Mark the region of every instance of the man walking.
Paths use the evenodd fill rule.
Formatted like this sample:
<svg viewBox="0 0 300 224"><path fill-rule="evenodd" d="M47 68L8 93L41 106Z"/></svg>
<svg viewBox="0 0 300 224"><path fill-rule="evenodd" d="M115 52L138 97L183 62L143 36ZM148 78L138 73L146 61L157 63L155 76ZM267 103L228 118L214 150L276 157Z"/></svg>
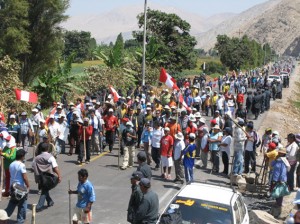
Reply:
<svg viewBox="0 0 300 224"><path fill-rule="evenodd" d="M126 124L126 128L122 133L122 139L124 143L125 147L124 148L124 156L123 163L121 169L124 170L128 167L130 168L133 166L133 162L135 153L135 142L137 138L136 133L136 132L133 127L133 125L131 121L128 121Z"/></svg>
<svg viewBox="0 0 300 224"><path fill-rule="evenodd" d="M127 221L130 223L134 223L135 219L135 214L138 208L142 198L143 194L141 191L139 184L139 181L143 178L143 174L139 171L134 171L132 175L130 180L131 182L131 188L132 192L130 198L127 213Z"/></svg>
<svg viewBox="0 0 300 224"><path fill-rule="evenodd" d="M88 179L88 172L86 169L82 169L78 171L78 180L79 182L77 186L77 190L73 192L70 188L68 192L70 194L78 194L78 200L76 206L74 210L73 220L73 224L77 224L80 222L86 224L88 224L92 222L92 204L95 202L96 198L94 188L92 184Z"/></svg>
<svg viewBox="0 0 300 224"><path fill-rule="evenodd" d="M171 178L171 169L173 165L173 160L172 158L174 141L172 136L170 134L170 129L167 127L164 129L165 135L161 140L161 159L163 170L163 172L162 177L168 180L172 179Z"/></svg>
<svg viewBox="0 0 300 224"><path fill-rule="evenodd" d="M9 166L11 177L10 182L10 186L11 188L14 183L16 183L27 189L27 193L29 190L29 183L26 170L26 166L25 165L22 161L24 161L26 153L24 149L19 149L16 153L16 160ZM16 200L12 198L10 198L9 203L6 209L4 210L6 211L8 216L11 216L14 211L16 207L18 207L18 211L17 216L18 224L22 224L25 223L26 218L27 202L27 194L20 200Z"/></svg>
<svg viewBox="0 0 300 224"><path fill-rule="evenodd" d="M45 183L40 182L41 176L44 173L48 173L52 175L56 174L57 178L57 180L56 184L61 182L61 177L60 172L58 168L58 165L54 157L49 153L48 152L49 145L46 143L42 143L40 146L42 153L36 157L35 158L32 165L35 175L36 181L39 185L39 189L42 189L41 193L36 209L37 213L38 212L42 211L44 208L45 199L47 202L47 207L50 207L54 205L54 202L50 196L48 187L50 186L44 185Z"/></svg>
<svg viewBox="0 0 300 224"><path fill-rule="evenodd" d="M117 117L113 115L114 110L111 107L108 111L108 116L107 114L104 118L105 126L106 142L108 143L109 147L109 151L112 152L115 138L115 132L119 125Z"/></svg>
<svg viewBox="0 0 300 224"><path fill-rule="evenodd" d="M158 195L149 188L151 188L151 184L149 179L147 178L142 178L140 182L139 183L141 191L143 194L142 199L135 214L135 224L141 224L145 223L150 224L154 224L157 222L158 216L159 204Z"/></svg>

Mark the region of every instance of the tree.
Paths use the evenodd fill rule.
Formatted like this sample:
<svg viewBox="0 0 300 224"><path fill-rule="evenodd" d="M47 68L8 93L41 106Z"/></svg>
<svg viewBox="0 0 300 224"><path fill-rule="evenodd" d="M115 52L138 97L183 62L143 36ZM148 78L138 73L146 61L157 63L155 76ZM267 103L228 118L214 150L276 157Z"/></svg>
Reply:
<svg viewBox="0 0 300 224"><path fill-rule="evenodd" d="M99 59L103 59L104 63L110 68L115 68L122 67L125 61L124 52L124 42L121 32L117 37L115 44L113 45L107 54L104 53L101 48L98 48L93 51L94 56Z"/></svg>
<svg viewBox="0 0 300 224"><path fill-rule="evenodd" d="M96 43L95 39L91 37L91 33L90 32L80 31L66 31L64 35L64 43L65 41L64 50L64 55L65 57L69 57L72 53L76 52L75 62L82 62L92 57L92 49L96 48Z"/></svg>
<svg viewBox="0 0 300 224"><path fill-rule="evenodd" d="M57 59L61 57L63 46L63 36L62 29L60 26L61 22L65 21L68 17L64 14L69 5L69 0L27 0L29 3L29 9L28 16L29 26L28 31L31 35L30 42L30 48L31 52L21 56L20 59L23 65L21 79L25 84L29 84L36 76L41 75L50 70L55 69L57 63Z"/></svg>
<svg viewBox="0 0 300 224"><path fill-rule="evenodd" d="M193 49L195 48L196 42L195 38L189 34L191 28L190 24L183 20L176 14L169 14L156 10L147 9L147 43L151 38L151 37L155 38L159 47L157 56L157 61L160 61L159 66L165 67L171 72L178 72L184 69L191 69L196 67L196 55ZM133 35L138 41L142 43L143 39L143 32L139 31L134 31ZM144 13L138 15L138 22L139 28L143 27L144 21Z"/></svg>
<svg viewBox="0 0 300 224"><path fill-rule="evenodd" d="M53 101L58 101L61 96L64 92L71 93L82 93L85 91L80 87L75 84L80 81L86 80L87 76L85 73L81 73L71 74L72 64L76 54L73 54L68 57L66 61L63 65L57 62L55 70L51 70L47 71L43 74L35 78L32 84L33 88L39 95L43 106L50 106Z"/></svg>
<svg viewBox="0 0 300 224"><path fill-rule="evenodd" d="M2 55L9 55L12 59L16 59L21 55L28 53L30 53L29 47L30 38L30 34L28 31L29 24L28 19L28 15L29 5L27 0L4 0L1 2L0 13L0 47Z"/></svg>
<svg viewBox="0 0 300 224"><path fill-rule="evenodd" d="M221 62L226 66L233 70L244 68L251 68L258 67L262 65L266 62L265 54L261 44L260 44L254 40L250 40L247 36L243 36L242 39L236 38L235 37L231 38L225 35L218 35L217 39L217 43L215 47L219 53Z"/></svg>

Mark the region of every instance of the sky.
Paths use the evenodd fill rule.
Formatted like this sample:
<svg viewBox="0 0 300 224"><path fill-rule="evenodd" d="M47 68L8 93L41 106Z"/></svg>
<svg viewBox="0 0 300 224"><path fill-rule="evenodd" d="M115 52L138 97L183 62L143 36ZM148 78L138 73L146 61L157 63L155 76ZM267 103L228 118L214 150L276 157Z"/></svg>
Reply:
<svg viewBox="0 0 300 224"><path fill-rule="evenodd" d="M243 11L257 4L262 3L268 0L147 0L149 6L151 7L151 3L162 4L160 5L171 6L195 13L197 13L203 16L210 16L215 14L231 12L229 13L238 13ZM70 7L67 11L66 15L74 16L82 14L92 14L104 12L109 11L115 8L124 6L128 5L132 5L139 4L144 5L145 0L70 0Z"/></svg>

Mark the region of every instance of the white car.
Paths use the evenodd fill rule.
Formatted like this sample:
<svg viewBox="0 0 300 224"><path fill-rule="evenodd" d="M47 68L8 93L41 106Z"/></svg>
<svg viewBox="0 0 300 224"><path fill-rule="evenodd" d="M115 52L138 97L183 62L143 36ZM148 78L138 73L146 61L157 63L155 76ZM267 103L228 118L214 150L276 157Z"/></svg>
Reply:
<svg viewBox="0 0 300 224"><path fill-rule="evenodd" d="M267 79L268 84L271 84L274 79L278 82L282 83L282 81L280 75L269 75Z"/></svg>
<svg viewBox="0 0 300 224"><path fill-rule="evenodd" d="M190 224L249 224L249 217L247 208L243 200L242 195L231 188L205 183L191 182L185 186L173 197L171 201L165 209L158 222L159 223L167 223L162 220L166 220L171 214L173 218L175 213L178 217L176 219L181 221L175 223Z"/></svg>

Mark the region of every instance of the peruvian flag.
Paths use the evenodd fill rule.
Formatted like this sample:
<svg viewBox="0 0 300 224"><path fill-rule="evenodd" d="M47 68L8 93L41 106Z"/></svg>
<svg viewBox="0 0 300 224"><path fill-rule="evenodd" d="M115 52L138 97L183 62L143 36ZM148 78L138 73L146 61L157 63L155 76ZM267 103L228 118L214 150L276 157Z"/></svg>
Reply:
<svg viewBox="0 0 300 224"><path fill-rule="evenodd" d="M37 103L38 101L38 95L36 93L32 92L30 92L18 89L15 89L16 99L19 100L28 102L33 103Z"/></svg>
<svg viewBox="0 0 300 224"><path fill-rule="evenodd" d="M180 91L179 96L179 102L182 103L182 104L188 111L192 111L191 110L188 106L184 100L183 96L182 95Z"/></svg>
<svg viewBox="0 0 300 224"><path fill-rule="evenodd" d="M174 89L179 90L178 86L176 84L176 80L168 74L164 68L161 68L160 77L159 76L159 81L165 83L167 87Z"/></svg>
<svg viewBox="0 0 300 224"><path fill-rule="evenodd" d="M214 89L216 87L218 82L218 78L214 78L214 80L212 86Z"/></svg>
<svg viewBox="0 0 300 224"><path fill-rule="evenodd" d="M109 88L114 98L114 102L117 102L118 101L120 97L116 90L111 86L109 86Z"/></svg>

